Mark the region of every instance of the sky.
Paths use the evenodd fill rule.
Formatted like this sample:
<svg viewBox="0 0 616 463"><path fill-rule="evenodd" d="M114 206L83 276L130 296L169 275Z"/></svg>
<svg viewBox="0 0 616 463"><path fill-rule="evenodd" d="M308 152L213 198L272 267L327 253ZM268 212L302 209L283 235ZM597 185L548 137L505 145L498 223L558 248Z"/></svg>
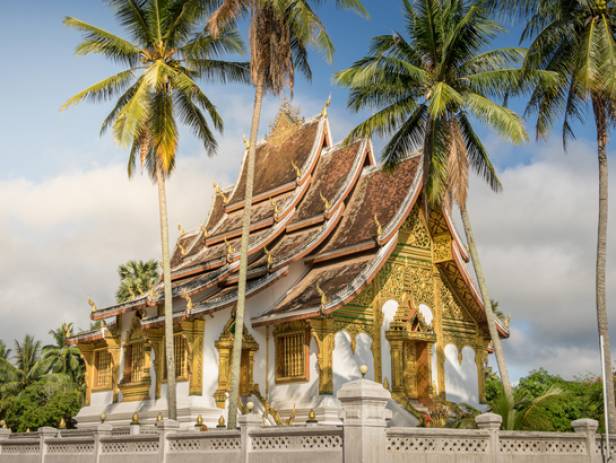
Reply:
<svg viewBox="0 0 616 463"><path fill-rule="evenodd" d="M112 304L118 283L117 265L130 259L158 258L160 254L156 192L147 176L126 177L127 153L108 136L99 137L100 124L110 109L110 104L83 104L63 112L58 109L69 96L120 69L101 58L74 56L79 34L61 24L64 16L74 16L119 34L123 32L102 0L3 0L0 18L0 42L7 48L0 80L0 322L0 338L9 344L28 333L48 342L48 331L66 321L87 329L90 297L101 307ZM514 380L541 366L568 378L598 372L599 366L594 299L594 259L596 243L597 165L591 115L576 126L578 138L564 154L558 135L544 142L512 147L487 130L479 129L499 171L505 190L496 196L477 179L472 180L469 207L492 298L498 300L501 309L512 316L512 336L505 343L507 358ZM243 134L248 134L253 96L251 87L200 82L204 90L216 104L225 122L224 134L218 137L219 153L210 159L191 135L183 130L176 169L168 188L172 240L177 236L176 224L195 228L207 217L214 181L225 185L233 182L241 160ZM371 36L405 30L399 0L364 0L371 19L325 5L317 8L337 48L333 62L328 64L318 52L312 52L313 82L298 79L293 102L308 117L318 113L329 95L333 96L330 117L335 140L341 140L365 113L355 114L346 109L347 90L335 86L332 75L366 53ZM616 246L616 227L611 227L608 240L608 301L613 338L616 346ZM262 132L271 124L280 102L271 96L265 102ZM517 46L518 31L514 28L495 40L494 46ZM614 155L610 148L610 192L614 195ZM611 201L610 216L616 218L616 201ZM513 101L512 109L521 110L523 101Z"/></svg>

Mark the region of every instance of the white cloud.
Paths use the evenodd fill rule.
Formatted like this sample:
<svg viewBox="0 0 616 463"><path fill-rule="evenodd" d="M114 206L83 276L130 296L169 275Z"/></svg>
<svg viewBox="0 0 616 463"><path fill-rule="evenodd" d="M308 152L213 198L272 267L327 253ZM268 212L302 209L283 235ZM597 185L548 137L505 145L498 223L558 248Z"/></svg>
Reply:
<svg viewBox="0 0 616 463"><path fill-rule="evenodd" d="M477 181L473 185L471 195L471 211L478 243L487 274L492 297L498 300L502 309L513 316L514 328L511 339L506 342L508 359L515 376L541 366L569 376L589 372L598 372L599 366L594 291L597 202L597 163L594 148L590 143L576 142L565 155L557 143L538 147L532 163L511 168L501 173L504 189L503 194L495 195ZM616 334L616 288L613 283L616 279L616 246L616 224L609 229L608 247L608 304L612 307L610 319L612 332ZM616 208L612 201L609 216L616 217ZM616 170L612 164L610 173L614 179Z"/></svg>

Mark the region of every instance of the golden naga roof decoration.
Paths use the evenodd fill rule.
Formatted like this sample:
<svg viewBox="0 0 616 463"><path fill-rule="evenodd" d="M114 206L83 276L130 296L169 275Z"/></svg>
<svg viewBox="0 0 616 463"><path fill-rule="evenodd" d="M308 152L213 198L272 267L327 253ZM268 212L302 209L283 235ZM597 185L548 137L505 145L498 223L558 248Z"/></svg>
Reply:
<svg viewBox="0 0 616 463"><path fill-rule="evenodd" d="M184 289L181 293L181 297L185 300L186 304L186 310L187 314L190 314L194 308L192 299L188 290Z"/></svg>
<svg viewBox="0 0 616 463"><path fill-rule="evenodd" d="M234 253L235 251L235 249L232 243L228 241L228 240L225 236L224 240L226 247L226 252L228 256Z"/></svg>
<svg viewBox="0 0 616 463"><path fill-rule="evenodd" d="M383 233L383 228L380 222L376 213L375 213L373 217L373 221L376 227L376 236L378 237L382 235Z"/></svg>
<svg viewBox="0 0 616 463"><path fill-rule="evenodd" d="M281 210L280 205L280 201L276 200L273 200L270 196L270 202L272 206L273 210L273 217L276 222L280 221L280 217L279 217Z"/></svg>
<svg viewBox="0 0 616 463"><path fill-rule="evenodd" d="M209 232L208 232L206 224L202 224L200 228L200 230L204 238L208 238L209 236Z"/></svg>
<svg viewBox="0 0 616 463"><path fill-rule="evenodd" d="M320 190L319 194L324 206L324 208L326 212L330 210L332 206L332 203L325 197L321 191Z"/></svg>
<svg viewBox="0 0 616 463"><path fill-rule="evenodd" d="M180 237L184 236L186 233L186 231L182 225L183 224L178 224L177 227Z"/></svg>
<svg viewBox="0 0 616 463"><path fill-rule="evenodd" d="M266 246L265 248L264 246L263 251L267 257L267 267L268 271L270 271L273 263L273 256L271 252L271 250L270 252Z"/></svg>
<svg viewBox="0 0 616 463"><path fill-rule="evenodd" d="M225 204L228 204L230 197L224 193L222 189L218 183L214 182L213 186L214 184L215 193L220 196L223 200L224 205Z"/></svg>
<svg viewBox="0 0 616 463"><path fill-rule="evenodd" d="M326 294L321 288L318 282L315 287L316 290L320 297L320 300L321 308L325 307L329 302Z"/></svg>
<svg viewBox="0 0 616 463"><path fill-rule="evenodd" d="M97 311L97 306L95 302L94 302L92 298L88 298L88 304L91 308L91 313L93 313Z"/></svg>
<svg viewBox="0 0 616 463"><path fill-rule="evenodd" d="M242 141L245 149L247 152L250 148L250 142L248 138L244 135L242 135Z"/></svg>
<svg viewBox="0 0 616 463"><path fill-rule="evenodd" d="M187 255L187 251L183 244L179 240L177 244L177 245L180 251L181 256L184 257Z"/></svg>
<svg viewBox="0 0 616 463"><path fill-rule="evenodd" d="M302 174L301 168L296 164L295 160L291 160L291 165L295 173L296 177L296 178L300 178Z"/></svg>

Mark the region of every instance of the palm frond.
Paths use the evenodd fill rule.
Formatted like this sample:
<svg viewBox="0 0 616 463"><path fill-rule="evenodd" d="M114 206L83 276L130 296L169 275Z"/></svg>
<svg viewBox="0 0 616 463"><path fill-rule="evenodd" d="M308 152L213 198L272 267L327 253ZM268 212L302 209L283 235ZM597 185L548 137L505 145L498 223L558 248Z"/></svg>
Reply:
<svg viewBox="0 0 616 463"><path fill-rule="evenodd" d="M105 79L83 90L70 98L62 105L61 110L65 110L70 107L85 100L95 101L107 100L114 96L118 93L126 89L134 75L133 69L129 69L116 74Z"/></svg>

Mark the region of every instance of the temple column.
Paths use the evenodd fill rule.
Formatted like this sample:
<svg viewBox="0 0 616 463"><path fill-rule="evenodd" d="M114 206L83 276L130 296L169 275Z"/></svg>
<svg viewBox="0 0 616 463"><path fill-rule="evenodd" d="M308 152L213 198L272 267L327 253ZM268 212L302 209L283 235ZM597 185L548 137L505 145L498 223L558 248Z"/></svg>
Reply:
<svg viewBox="0 0 616 463"><path fill-rule="evenodd" d="M323 318L310 320L312 334L316 341L318 346L319 386L319 394L333 394L334 390L333 385L333 353L335 345L335 339L336 329L334 320L331 318Z"/></svg>
<svg viewBox="0 0 616 463"><path fill-rule="evenodd" d="M155 328L157 329L149 329L144 332L145 337L149 343L154 354L155 380L155 398L158 399L161 395L161 387L163 380L165 364L164 353L163 333L161 329ZM151 360L151 352L150 354L150 362Z"/></svg>
<svg viewBox="0 0 616 463"><path fill-rule="evenodd" d="M485 376L485 365L487 357L487 350L480 347L475 347L475 360L478 378L478 397L479 403L486 403Z"/></svg>
<svg viewBox="0 0 616 463"><path fill-rule="evenodd" d="M186 332L190 355L188 360L190 369L189 374L189 395L202 395L203 381L203 342L205 323L204 319L194 319L191 324L190 329Z"/></svg>

